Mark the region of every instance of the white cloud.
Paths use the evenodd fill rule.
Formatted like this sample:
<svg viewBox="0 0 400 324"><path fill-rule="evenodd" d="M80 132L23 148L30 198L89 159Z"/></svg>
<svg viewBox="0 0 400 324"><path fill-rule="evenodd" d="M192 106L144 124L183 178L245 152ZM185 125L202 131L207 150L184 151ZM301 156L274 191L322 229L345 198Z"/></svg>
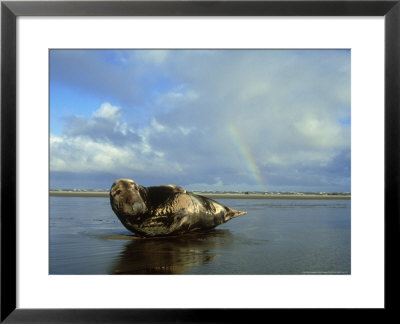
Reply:
<svg viewBox="0 0 400 324"><path fill-rule="evenodd" d="M121 167L125 161L128 163L134 159L134 153L125 148L117 148L110 143L104 142L97 142L86 136L69 137L67 136L60 136L50 135L50 167L51 171L85 172L104 171L112 171L117 167Z"/></svg>
<svg viewBox="0 0 400 324"><path fill-rule="evenodd" d="M52 134L50 137L50 171L57 171L83 173L88 172L104 172L115 173L116 171L128 174L146 173L146 174L166 172L177 172L182 171L182 167L173 161L170 162L164 159L162 152L153 152L147 144L133 146L118 147L109 142L98 142L86 136L71 137L65 136L57 136Z"/></svg>
<svg viewBox="0 0 400 324"><path fill-rule="evenodd" d="M331 149L337 147L344 147L342 146L348 144L346 137L350 135L344 130L342 129L337 121L327 120L322 119L315 116L307 115L300 120L294 123L294 125L300 136L303 136L304 140L305 141L309 140L309 144L314 146L318 148L322 148Z"/></svg>
<svg viewBox="0 0 400 324"><path fill-rule="evenodd" d="M149 126L136 132L126 123L121 121L122 117L120 109L108 103L103 103L99 109L95 111L89 119L77 117L80 123L76 123L74 119L66 126L67 130L61 135L50 134L50 170L55 171L84 173L88 172L105 172L114 173L118 170L130 174L151 174L174 173L183 171L182 165L177 161L166 159L163 151L154 149L149 141L151 134L163 132L180 133L187 133L191 131L183 127L176 129L168 129L153 119ZM128 141L131 132L135 137L135 141ZM107 122L104 127L103 120Z"/></svg>
<svg viewBox="0 0 400 324"><path fill-rule="evenodd" d="M164 63L169 54L169 51L159 49L161 50L140 50L134 51L134 58L158 65Z"/></svg>
<svg viewBox="0 0 400 324"><path fill-rule="evenodd" d="M95 111L94 112L92 116L95 118L100 118L108 120L115 122L116 121L120 118L120 109L115 106L110 105L112 104L105 102L107 103L103 103L99 109Z"/></svg>
<svg viewBox="0 0 400 324"><path fill-rule="evenodd" d="M157 122L158 121L154 118L152 118L151 122L151 126L153 130L155 130L157 132L162 132L166 130L166 127Z"/></svg>

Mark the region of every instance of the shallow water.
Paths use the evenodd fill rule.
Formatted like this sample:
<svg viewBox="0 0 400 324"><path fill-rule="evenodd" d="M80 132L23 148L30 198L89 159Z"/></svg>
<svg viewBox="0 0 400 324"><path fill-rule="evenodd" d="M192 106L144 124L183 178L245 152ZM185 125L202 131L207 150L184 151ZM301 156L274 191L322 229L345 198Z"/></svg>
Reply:
<svg viewBox="0 0 400 324"><path fill-rule="evenodd" d="M50 199L50 274L350 274L350 200L332 200L214 199L234 209L245 210L248 214L231 220L211 231L167 238L138 238L124 228L111 209L108 198L78 197L52 197Z"/></svg>

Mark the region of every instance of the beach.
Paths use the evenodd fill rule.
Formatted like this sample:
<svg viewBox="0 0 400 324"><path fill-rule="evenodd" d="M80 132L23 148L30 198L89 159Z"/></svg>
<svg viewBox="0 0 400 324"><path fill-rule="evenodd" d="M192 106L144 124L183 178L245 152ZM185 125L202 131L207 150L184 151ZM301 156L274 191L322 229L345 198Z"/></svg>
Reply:
<svg viewBox="0 0 400 324"><path fill-rule="evenodd" d="M350 214L351 200L313 199L249 199L247 194L245 199L215 199L225 205L240 210L247 211L247 214L228 221L212 230L165 238L141 238L134 235L123 226L111 209L108 197L90 197L86 192L79 196L51 196L49 200L50 204L49 230L49 274L178 274L193 275L216 274L292 274L305 275L326 274L345 275L351 273L351 248Z"/></svg>
<svg viewBox="0 0 400 324"><path fill-rule="evenodd" d="M251 193L247 194L245 193L218 193L196 192L192 193L197 194L214 199L310 199L315 200L322 199L345 200L351 200L351 195L333 194L267 194ZM56 190L52 190L48 192L50 196L70 197L108 197L110 192L106 191L70 191Z"/></svg>

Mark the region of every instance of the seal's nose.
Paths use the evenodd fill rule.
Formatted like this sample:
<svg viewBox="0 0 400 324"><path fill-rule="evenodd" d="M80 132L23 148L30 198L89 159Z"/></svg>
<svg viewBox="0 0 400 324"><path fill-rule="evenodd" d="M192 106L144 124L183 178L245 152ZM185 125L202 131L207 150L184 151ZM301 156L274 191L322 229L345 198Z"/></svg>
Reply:
<svg viewBox="0 0 400 324"><path fill-rule="evenodd" d="M131 207L133 213L135 214L140 213L143 209L143 204L140 202L137 201L133 202L133 203Z"/></svg>

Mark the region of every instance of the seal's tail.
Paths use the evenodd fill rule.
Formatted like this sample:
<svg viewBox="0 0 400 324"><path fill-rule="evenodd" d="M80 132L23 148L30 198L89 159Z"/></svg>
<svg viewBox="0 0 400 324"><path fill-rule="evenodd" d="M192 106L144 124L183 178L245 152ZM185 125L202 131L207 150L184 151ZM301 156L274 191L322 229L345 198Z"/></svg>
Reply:
<svg viewBox="0 0 400 324"><path fill-rule="evenodd" d="M225 221L227 221L233 218L243 215L247 214L247 212L245 211L241 211L230 208L229 207L225 216Z"/></svg>

